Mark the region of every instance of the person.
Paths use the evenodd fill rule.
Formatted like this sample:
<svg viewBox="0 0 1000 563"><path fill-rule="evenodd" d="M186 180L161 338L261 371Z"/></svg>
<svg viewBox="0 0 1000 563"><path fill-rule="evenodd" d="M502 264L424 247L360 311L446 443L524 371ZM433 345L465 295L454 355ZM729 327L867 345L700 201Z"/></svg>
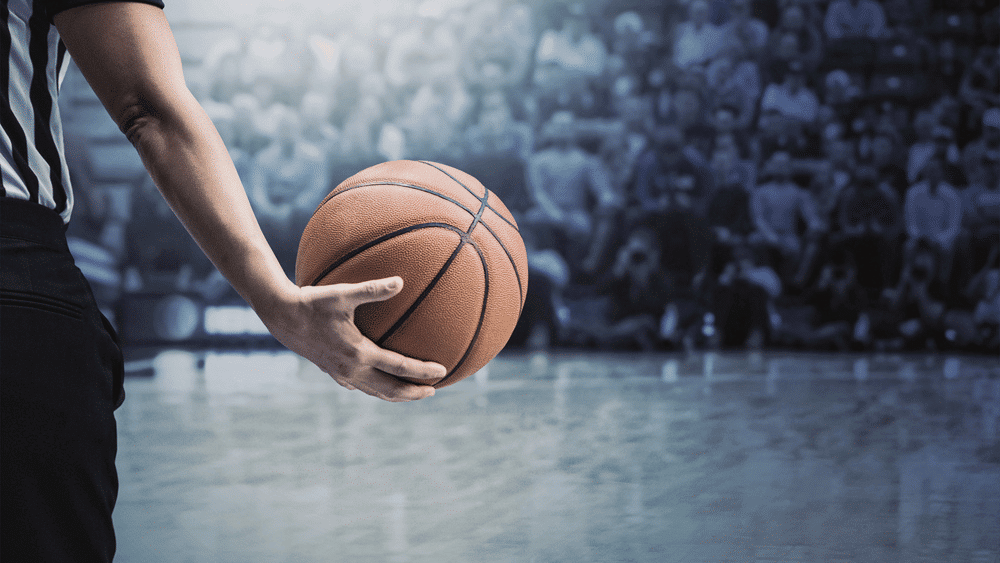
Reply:
<svg viewBox="0 0 1000 563"><path fill-rule="evenodd" d="M543 31L539 37L534 57L533 85L544 98L552 98L556 106L562 108L572 108L579 112L594 110L595 98L591 90L592 82L604 73L608 56L607 47L598 35L593 32L583 4L576 3L571 5L560 30L550 29Z"/></svg>
<svg viewBox="0 0 1000 563"><path fill-rule="evenodd" d="M575 116L570 112L560 111L551 118L543 131L543 138L551 142L553 146L542 149L531 156L526 171L528 191L533 204L524 216L529 226L551 233L564 258L575 265L580 264L584 273L594 273L597 268L612 234L613 220L617 210L621 207L620 196L614 191L608 171L600 158L585 151L578 145ZM594 206L588 206L588 199L593 200Z"/></svg>
<svg viewBox="0 0 1000 563"><path fill-rule="evenodd" d="M280 111L278 127L274 140L269 146L257 154L251 166L247 182L248 196L264 233L288 272L292 272L294 258L298 244L298 237L315 208L330 189L325 160L320 148L302 138L302 123L298 114L287 108Z"/></svg>
<svg viewBox="0 0 1000 563"><path fill-rule="evenodd" d="M906 194L903 208L907 240L905 250L908 261L916 249L917 243L923 241L936 253L938 281L947 284L951 275L956 240L961 231L962 211L961 200L955 188L944 181L942 163L934 158L925 165L918 183L911 185Z"/></svg>
<svg viewBox="0 0 1000 563"><path fill-rule="evenodd" d="M69 62L59 46L61 41L121 130L135 147L158 188L198 244L281 343L318 366L342 386L392 401L416 400L433 395L433 387L406 382L397 375L422 381L444 377L446 368L381 349L363 336L353 323L353 310L358 304L388 298L400 291L403 281L397 277L346 285L300 287L288 279L261 233L227 151L209 119L185 85L181 60L161 3L13 0L0 6L5 22L31 22L31 27L11 25L4 48L10 87L3 112L2 179L0 206L2 252L0 350L2 480L0 558L4 561L111 561L116 551L112 515L117 496L115 408L123 402L124 359L110 322L99 313L87 283L74 266L63 232L73 210L73 192L61 152L61 124L57 101L59 68Z"/></svg>
<svg viewBox="0 0 1000 563"><path fill-rule="evenodd" d="M817 67L824 57L824 48L822 34L818 27L808 17L803 5L799 3L790 3L782 10L779 24L772 29L768 41L765 56L770 62L769 66L772 73L781 73L788 60L801 60L807 68L811 70Z"/></svg>
<svg viewBox="0 0 1000 563"><path fill-rule="evenodd" d="M762 53L767 45L770 31L766 23L754 17L752 13L751 0L732 0L729 5L729 20L722 26L722 33L728 43L736 45L740 50L744 50L752 57L757 57Z"/></svg>
<svg viewBox="0 0 1000 563"><path fill-rule="evenodd" d="M709 21L710 11L708 3L704 0L693 0L688 7L688 21L680 23L675 30L675 38L673 46L673 62L678 68L685 69L689 67L702 65L710 61L724 45L725 39L721 29Z"/></svg>
<svg viewBox="0 0 1000 563"><path fill-rule="evenodd" d="M879 181L877 170L864 166L857 169L854 181L843 190L838 208L838 224L840 228L837 238L840 244L851 256L858 269L857 281L864 289L879 290L890 283L890 266L894 263L892 250L897 241L900 206L895 193L890 187Z"/></svg>
<svg viewBox="0 0 1000 563"><path fill-rule="evenodd" d="M617 251L612 266L598 282L599 293L603 298L598 322L592 322L581 329L592 337L600 348L620 348L650 351L658 346L659 312L665 311L673 292L672 284L661 263L662 251L656 230L649 225L639 225L631 231L625 242Z"/></svg>
<svg viewBox="0 0 1000 563"><path fill-rule="evenodd" d="M809 261L815 254L817 235L825 229L817 211L811 193L799 187L792 179L793 161L787 152L779 152L774 154L766 164L763 172L770 180L759 185L751 195L750 204L755 230L750 237L750 243L755 246L776 250L780 254L783 274L799 262L799 268L794 276L800 280L809 265ZM803 236L798 233L799 220L806 224L807 231Z"/></svg>
<svg viewBox="0 0 1000 563"><path fill-rule="evenodd" d="M881 38L885 33L885 14L881 4L873 0L835 0L828 5L824 20L824 28L827 38L832 40L865 37L874 39Z"/></svg>

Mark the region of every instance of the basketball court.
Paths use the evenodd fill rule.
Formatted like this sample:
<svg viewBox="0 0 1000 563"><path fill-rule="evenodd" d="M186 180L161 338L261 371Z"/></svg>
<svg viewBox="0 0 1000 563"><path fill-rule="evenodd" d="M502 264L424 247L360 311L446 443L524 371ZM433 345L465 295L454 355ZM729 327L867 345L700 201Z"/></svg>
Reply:
<svg viewBox="0 0 1000 563"><path fill-rule="evenodd" d="M799 354L778 352L671 355L550 353L504 353L477 374L422 401L395 405L340 388L311 365L284 351L224 353L164 349L129 364L128 399L118 411L120 494L115 513L119 561L166 562L324 561L469 562L839 562L1000 561L996 523L1000 517L1000 370L994 358L980 356Z"/></svg>

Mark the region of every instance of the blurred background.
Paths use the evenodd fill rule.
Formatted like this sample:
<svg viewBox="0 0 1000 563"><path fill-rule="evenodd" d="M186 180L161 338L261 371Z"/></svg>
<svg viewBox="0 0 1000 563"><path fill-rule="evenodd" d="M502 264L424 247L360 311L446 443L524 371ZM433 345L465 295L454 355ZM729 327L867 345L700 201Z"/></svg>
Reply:
<svg viewBox="0 0 1000 563"><path fill-rule="evenodd" d="M991 0L593 0L585 2L486 0L327 2L167 2L166 12L177 37L189 85L222 133L268 239L291 276L299 235L318 202L331 188L364 167L392 159L426 159L451 164L476 176L515 213L530 254L530 300L510 345L532 349L656 350L781 349L882 351L939 350L996 354L1000 349L1000 11ZM70 229L71 248L127 346L277 346L263 326L201 253L160 198L133 151L74 66L61 89L68 157L78 196Z"/></svg>

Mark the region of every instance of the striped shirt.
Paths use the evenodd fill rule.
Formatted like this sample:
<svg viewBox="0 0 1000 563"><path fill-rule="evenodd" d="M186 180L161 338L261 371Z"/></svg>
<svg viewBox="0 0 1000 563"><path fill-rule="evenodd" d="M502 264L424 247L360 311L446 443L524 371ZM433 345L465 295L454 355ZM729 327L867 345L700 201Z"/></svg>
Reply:
<svg viewBox="0 0 1000 563"><path fill-rule="evenodd" d="M68 65L66 50L52 21L54 14L69 8L101 1L97 0L0 0L0 50L7 64L0 63L0 89L4 102L0 107L0 125L2 129L0 168L2 172L0 196L32 201L57 211L67 223L72 212L73 196L63 145L63 135L58 103L59 86ZM160 0L141 0L163 8Z"/></svg>

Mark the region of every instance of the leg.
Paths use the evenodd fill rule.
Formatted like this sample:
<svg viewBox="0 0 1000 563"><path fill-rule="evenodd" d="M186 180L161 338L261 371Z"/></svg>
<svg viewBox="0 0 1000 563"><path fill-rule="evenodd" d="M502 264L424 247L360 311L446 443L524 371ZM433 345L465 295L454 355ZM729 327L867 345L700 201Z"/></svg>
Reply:
<svg viewBox="0 0 1000 563"><path fill-rule="evenodd" d="M4 276L0 288L0 373L0 426L3 430L0 452L2 538L0 542L0 559L7 561L58 562L82 561L109 562L116 548L111 514L117 498L118 481L114 463L117 448L114 410L124 398L122 356L113 330L100 313L84 278L74 265L61 232L44 226L54 220L59 230L62 220L33 203L13 214L7 211L21 205L3 202L1 227ZM26 232L33 241L13 238Z"/></svg>

